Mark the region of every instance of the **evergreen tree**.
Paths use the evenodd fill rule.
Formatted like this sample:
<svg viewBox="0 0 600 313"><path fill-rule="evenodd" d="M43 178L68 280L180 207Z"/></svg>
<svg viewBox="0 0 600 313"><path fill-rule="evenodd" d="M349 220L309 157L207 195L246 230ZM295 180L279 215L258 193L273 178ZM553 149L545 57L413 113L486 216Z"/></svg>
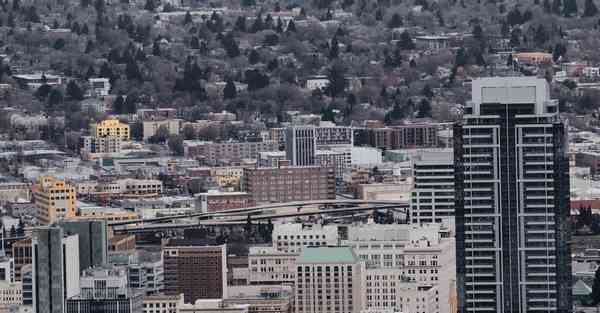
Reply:
<svg viewBox="0 0 600 313"><path fill-rule="evenodd" d="M291 32L296 32L295 24L293 20L290 20L287 26L286 31Z"/></svg>
<svg viewBox="0 0 600 313"><path fill-rule="evenodd" d="M245 32L247 31L246 26L246 17L244 16L239 16L236 21L235 23L234 30L237 31L241 32Z"/></svg>
<svg viewBox="0 0 600 313"><path fill-rule="evenodd" d="M329 53L329 57L330 59L334 59L338 57L339 55L339 47L338 42L336 37L334 36L331 41L331 45Z"/></svg>
<svg viewBox="0 0 600 313"><path fill-rule="evenodd" d="M467 56L466 51L462 46L457 52L455 58L455 65L458 66L465 66L467 63Z"/></svg>
<svg viewBox="0 0 600 313"><path fill-rule="evenodd" d="M544 12L546 13L550 13L552 12L552 8L551 5L550 0L544 0L543 4Z"/></svg>
<svg viewBox="0 0 600 313"><path fill-rule="evenodd" d="M585 17L589 17L596 16L598 12L598 9L594 2L594 0L586 0L585 3L583 15Z"/></svg>
<svg viewBox="0 0 600 313"><path fill-rule="evenodd" d="M389 28L397 28L403 26L403 23L402 18L398 13L394 13L388 22L388 24L387 24Z"/></svg>
<svg viewBox="0 0 600 313"><path fill-rule="evenodd" d="M474 38L480 41L483 39L483 32L482 27L478 24L476 24L473 28L473 29L472 33Z"/></svg>
<svg viewBox="0 0 600 313"><path fill-rule="evenodd" d="M226 85L223 91L223 96L224 100L233 99L237 97L237 92L235 84L232 79L228 79L226 83Z"/></svg>
<svg viewBox="0 0 600 313"><path fill-rule="evenodd" d="M77 100L83 100L84 96L84 92L83 91L74 80L71 80L67 85L66 90L66 94L70 99Z"/></svg>
<svg viewBox="0 0 600 313"><path fill-rule="evenodd" d="M522 16L520 10L516 7L514 7L507 15L507 21L510 26L512 26L522 24Z"/></svg>
<svg viewBox="0 0 600 313"><path fill-rule="evenodd" d="M124 111L124 99L122 95L119 95L115 100L113 104L113 111L118 114L122 114Z"/></svg>
<svg viewBox="0 0 600 313"><path fill-rule="evenodd" d="M138 65L136 61L132 59L127 62L126 67L126 71L125 69L127 79L130 80L136 80L141 81L142 79L142 75Z"/></svg>
<svg viewBox="0 0 600 313"><path fill-rule="evenodd" d="M413 41L410 35L407 31L404 31L401 35L399 40L397 43L397 47L404 50L411 50L415 48L414 42Z"/></svg>
<svg viewBox="0 0 600 313"><path fill-rule="evenodd" d="M93 66L89 66L85 75L85 76L86 81L88 79L96 76L95 70L94 70Z"/></svg>
<svg viewBox="0 0 600 313"><path fill-rule="evenodd" d="M553 0L552 7L552 12L557 15L559 15L561 13L562 1L560 0Z"/></svg>
<svg viewBox="0 0 600 313"><path fill-rule="evenodd" d="M192 21L192 16L189 10L186 13L184 20L184 25L188 25L192 23L193 19Z"/></svg>
<svg viewBox="0 0 600 313"><path fill-rule="evenodd" d="M223 38L222 40L222 44L228 55L231 58L239 56L240 53L238 45L234 38L233 34L232 32L228 32Z"/></svg>
<svg viewBox="0 0 600 313"><path fill-rule="evenodd" d="M283 31L283 21L278 17L277 21L276 32L281 34Z"/></svg>
<svg viewBox="0 0 600 313"><path fill-rule="evenodd" d="M259 62L260 61L260 57L258 53L255 49L252 49L249 54L248 59L249 63L251 64L255 64Z"/></svg>
<svg viewBox="0 0 600 313"><path fill-rule="evenodd" d="M432 108L430 103L427 99L423 98L419 104L418 113L417 117L421 118L430 117L432 116Z"/></svg>
<svg viewBox="0 0 600 313"><path fill-rule="evenodd" d="M200 43L199 38L194 36L194 37L191 38L190 44L190 48L193 49L200 49Z"/></svg>
<svg viewBox="0 0 600 313"><path fill-rule="evenodd" d="M431 88L427 83L422 90L422 95L429 99L433 98L434 94L432 89Z"/></svg>
<svg viewBox="0 0 600 313"><path fill-rule="evenodd" d="M578 11L577 3L576 0L564 0L563 3L563 15L566 17L576 16Z"/></svg>
<svg viewBox="0 0 600 313"><path fill-rule="evenodd" d="M543 25L541 23L536 29L534 36L534 42L539 46L541 46L546 43L546 42L549 38L548 39L548 35Z"/></svg>
<svg viewBox="0 0 600 313"><path fill-rule="evenodd" d="M329 80L329 83L326 89L329 96L336 97L344 92L346 84L345 77L345 72L342 66L338 64L334 64L329 70L327 76Z"/></svg>
<svg viewBox="0 0 600 313"><path fill-rule="evenodd" d="M94 47L94 42L92 40L88 40L86 45L85 52L83 53L87 54L91 53L93 51Z"/></svg>
<svg viewBox="0 0 600 313"><path fill-rule="evenodd" d="M156 8L156 5L155 0L146 0L146 2L144 8L145 10L153 12Z"/></svg>
<svg viewBox="0 0 600 313"><path fill-rule="evenodd" d="M160 46L158 42L159 41L154 41L152 49L152 54L155 56L161 56L161 53Z"/></svg>

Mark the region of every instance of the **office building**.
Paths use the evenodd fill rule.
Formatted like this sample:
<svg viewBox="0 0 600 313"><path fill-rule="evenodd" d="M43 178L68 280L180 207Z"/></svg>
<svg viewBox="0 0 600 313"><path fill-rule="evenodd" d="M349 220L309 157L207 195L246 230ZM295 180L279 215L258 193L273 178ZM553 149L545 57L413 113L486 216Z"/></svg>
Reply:
<svg viewBox="0 0 600 313"><path fill-rule="evenodd" d="M7 182L3 183L0 183L0 204L4 204L8 202L16 202L19 200L25 200L29 201L31 198L31 192L30 187L27 183L13 182Z"/></svg>
<svg viewBox="0 0 600 313"><path fill-rule="evenodd" d="M89 136L81 136L80 139L80 154L83 158L88 159L93 159L94 157L101 156L104 154L120 153L121 149L122 137L112 136L99 137Z"/></svg>
<svg viewBox="0 0 600 313"><path fill-rule="evenodd" d="M207 191L209 192L196 194L195 197L197 197L198 203L197 207L203 212L217 212L219 211L251 207L253 204L251 197L247 192L224 192L212 190Z"/></svg>
<svg viewBox="0 0 600 313"><path fill-rule="evenodd" d="M154 294L143 297L143 309L142 313L177 313L178 304L183 302L183 294L175 295Z"/></svg>
<svg viewBox="0 0 600 313"><path fill-rule="evenodd" d="M98 312L109 313L133 313L142 311L142 307L143 295L132 290L128 289L127 280L124 269L114 268L96 268L83 271L80 280L81 291L79 295L67 299L66 304L66 313L94 313Z"/></svg>
<svg viewBox="0 0 600 313"><path fill-rule="evenodd" d="M186 303L191 303L199 299L215 299L226 298L227 294L227 277L226 246L205 246L191 245L181 246L177 245L171 246L170 245L163 248L164 280L164 293L168 295L177 295L183 293Z"/></svg>
<svg viewBox="0 0 600 313"><path fill-rule="evenodd" d="M278 142L270 140L268 141L246 142L222 142L198 141L186 140L184 143L184 157L197 159L209 165L240 163L245 159L258 159L261 152L273 152L278 151Z"/></svg>
<svg viewBox="0 0 600 313"><path fill-rule="evenodd" d="M32 270L33 272L32 264L28 264L22 268L22 289L23 291L22 296L24 305L33 306L33 279L32 274L33 276Z"/></svg>
<svg viewBox="0 0 600 313"><path fill-rule="evenodd" d="M290 253L298 253L302 251L302 249L308 246L331 246L338 245L339 241L338 229L337 225L329 225L313 224L313 225L298 223L287 223L283 224L275 224L272 234L272 241L273 247L279 251Z"/></svg>
<svg viewBox="0 0 600 313"><path fill-rule="evenodd" d="M248 276L247 280L249 285L259 285L286 284L284 283L293 284L295 281L295 261L299 254L296 252L288 252L280 251L273 247L250 247L248 255Z"/></svg>
<svg viewBox="0 0 600 313"><path fill-rule="evenodd" d="M65 218L75 217L76 213L76 197L75 188L65 182L49 176L41 176L33 187L33 198L38 210L37 218L39 223L46 225L54 223Z"/></svg>
<svg viewBox="0 0 600 313"><path fill-rule="evenodd" d="M169 135L178 135L180 130L180 126L181 120L177 119L163 119L161 120L149 120L143 121L143 139L144 141L148 140L156 134L160 128L166 129Z"/></svg>
<svg viewBox="0 0 600 313"><path fill-rule="evenodd" d="M347 240L342 241L342 244L351 247L359 260L365 263L366 267L361 280L361 290L365 291L362 295L364 304L367 309L374 310L394 309L399 311L420 312L424 309L430 313L450 312L450 303L455 286L456 277L455 272L455 242L451 235L451 230L440 224L433 224L426 226L420 226L401 224L362 224L348 226Z"/></svg>
<svg viewBox="0 0 600 313"><path fill-rule="evenodd" d="M301 167L259 168L244 168L242 184L243 190L251 195L254 204L273 203L296 201L335 199L335 171L333 168L316 166L303 166Z"/></svg>
<svg viewBox="0 0 600 313"><path fill-rule="evenodd" d="M456 210L456 245L458 300L458 312L572 312L571 290L569 208L569 186L566 129L558 114L558 101L549 99L549 86L545 80L531 77L479 78L472 83L472 100L466 105L462 123L454 126Z"/></svg>
<svg viewBox="0 0 600 313"><path fill-rule="evenodd" d="M110 118L105 120L98 123L91 123L91 131L92 136L97 137L118 137L122 139L120 140L126 141L130 140L130 129L129 125L121 122L118 119Z"/></svg>
<svg viewBox="0 0 600 313"><path fill-rule="evenodd" d="M355 145L367 145L381 149L390 150L394 149L417 148L426 148L437 147L439 143L438 134L441 125L433 123L416 123L385 127L379 127L359 129L355 131Z"/></svg>
<svg viewBox="0 0 600 313"><path fill-rule="evenodd" d="M438 223L448 219L454 216L454 167L452 150L444 150L446 151L423 153L418 159L414 160L413 166L414 188L411 197L410 219L412 223Z"/></svg>
<svg viewBox="0 0 600 313"><path fill-rule="evenodd" d="M249 305L248 313L262 313L266 312L271 313L287 313L291 312L293 296L292 286L288 285L273 285L251 286L241 285L239 286L229 286L228 299L224 299L223 303L227 306L240 305Z"/></svg>
<svg viewBox="0 0 600 313"><path fill-rule="evenodd" d="M296 126L285 129L285 145L286 159L290 160L292 166L308 166L315 165L315 157L317 140L315 127L309 126Z"/></svg>
<svg viewBox="0 0 600 313"><path fill-rule="evenodd" d="M12 244L12 255L14 266L14 281L22 281L22 268L27 265L32 265L32 242L31 238L26 238L21 240L17 241Z"/></svg>
<svg viewBox="0 0 600 313"><path fill-rule="evenodd" d="M197 313L201 312L220 313L249 313L249 304L226 304L223 299L199 299L192 303L186 303L180 302L178 305L178 313Z"/></svg>
<svg viewBox="0 0 600 313"><path fill-rule="evenodd" d="M96 267L105 265L107 261L107 230L106 221L98 220L82 220L80 221L64 221L60 222L60 226L65 234L77 234L79 239L79 258L80 272L91 267Z"/></svg>
<svg viewBox="0 0 600 313"><path fill-rule="evenodd" d="M326 313L330 312L343 313L358 313L363 308L362 304L360 283L362 273L365 269L364 263L360 262L352 250L348 247L308 247L303 249L296 261L295 313Z"/></svg>
<svg viewBox="0 0 600 313"><path fill-rule="evenodd" d="M35 313L61 313L65 312L65 300L79 294L79 268L78 237L75 235L65 237L61 228L57 227L40 227L33 230L33 262L32 266L33 298L33 308Z"/></svg>
<svg viewBox="0 0 600 313"><path fill-rule="evenodd" d="M343 126L320 126L315 128L316 143L317 149L323 149L327 147L349 147L353 146L354 139L353 130L351 127Z"/></svg>

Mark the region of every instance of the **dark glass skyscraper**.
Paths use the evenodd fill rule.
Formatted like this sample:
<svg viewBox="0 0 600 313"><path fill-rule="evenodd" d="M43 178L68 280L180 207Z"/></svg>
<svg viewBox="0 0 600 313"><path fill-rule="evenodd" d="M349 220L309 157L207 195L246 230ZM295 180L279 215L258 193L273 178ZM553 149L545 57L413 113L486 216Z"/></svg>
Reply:
<svg viewBox="0 0 600 313"><path fill-rule="evenodd" d="M455 166L457 254L457 275L459 312L501 312L505 313L546 312L571 312L570 232L567 223L569 215L569 189L566 128L559 118L557 101L550 100L548 86L545 80L529 77L479 78L472 83L472 101L465 106L464 120L454 127L455 153Z"/></svg>

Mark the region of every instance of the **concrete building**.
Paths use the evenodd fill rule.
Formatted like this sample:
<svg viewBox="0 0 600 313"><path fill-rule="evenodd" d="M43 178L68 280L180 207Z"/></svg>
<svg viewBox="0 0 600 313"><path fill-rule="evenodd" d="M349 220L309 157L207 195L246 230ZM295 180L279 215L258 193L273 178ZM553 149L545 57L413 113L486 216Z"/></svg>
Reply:
<svg viewBox="0 0 600 313"><path fill-rule="evenodd" d="M89 87L89 95L93 97L104 97L109 95L111 86L110 82L108 78L90 78L88 79Z"/></svg>
<svg viewBox="0 0 600 313"><path fill-rule="evenodd" d="M558 101L549 99L550 91L546 80L532 77L477 78L472 84L472 100L466 105L463 121L454 127L455 165L458 308L459 312L568 312L572 311L569 215L569 173L566 130L558 115Z"/></svg>
<svg viewBox="0 0 600 313"><path fill-rule="evenodd" d="M312 246L333 246L339 244L338 225L322 225L318 224L310 225L304 225L300 223L288 223L286 224L275 224L272 234L272 241L273 247L279 251L290 253L300 253L305 247Z"/></svg>
<svg viewBox="0 0 600 313"><path fill-rule="evenodd" d="M177 114L177 109L173 108L157 108L155 109L138 109L136 113L139 119L143 121L154 120L164 120L175 119Z"/></svg>
<svg viewBox="0 0 600 313"><path fill-rule="evenodd" d="M419 160L415 160L413 165L414 173L414 189L411 196L411 216L410 218L412 223L437 223L454 216L454 201L455 197L454 182L454 166L452 150L435 153L431 153L423 154Z"/></svg>
<svg viewBox="0 0 600 313"><path fill-rule="evenodd" d="M184 156L187 158L193 158L198 159L209 165L239 163L245 159L258 159L261 152L269 152L278 150L278 143L274 141L244 142L223 142L219 143L202 141L186 141L184 143Z"/></svg>
<svg viewBox="0 0 600 313"><path fill-rule="evenodd" d="M65 234L77 234L79 242L79 259L80 271L93 267L103 266L103 265L107 264L107 228L106 221L98 220L92 220L70 221L61 221L59 224Z"/></svg>
<svg viewBox="0 0 600 313"><path fill-rule="evenodd" d="M348 150L334 150L336 151L328 150L317 150L315 153L315 164L324 167L333 168L335 173L336 180L342 180L343 174L346 169L351 167L351 152Z"/></svg>
<svg viewBox="0 0 600 313"><path fill-rule="evenodd" d="M199 202L199 207L202 212L216 212L226 210L249 207L253 206L252 198L247 192L228 192L212 191L212 190L205 193L195 194Z"/></svg>
<svg viewBox="0 0 600 313"><path fill-rule="evenodd" d="M66 300L66 312L71 313L93 313L97 312L110 313L130 313L142 311L142 295L133 291L128 289L127 278L124 269L112 268L95 268L84 271L81 276L80 281L81 293Z"/></svg>
<svg viewBox="0 0 600 313"><path fill-rule="evenodd" d="M296 260L295 313L335 312L342 313L359 313L363 307L360 285L361 275L365 270L364 263L360 262L352 250L348 247L306 247Z"/></svg>
<svg viewBox="0 0 600 313"><path fill-rule="evenodd" d="M31 199L31 192L30 187L27 183L13 182L7 182L5 183L0 183L0 204L4 204L8 202L16 202L21 199L27 201Z"/></svg>
<svg viewBox="0 0 600 313"><path fill-rule="evenodd" d="M129 125L121 122L118 119L110 118L105 120L98 123L92 123L90 133L95 137L118 137L125 141L130 140L130 129Z"/></svg>
<svg viewBox="0 0 600 313"><path fill-rule="evenodd" d="M355 136L355 143L358 145L367 145L378 148L388 150L410 148L424 148L437 147L439 143L437 133L440 129L440 125L433 123L416 123L380 128L367 128L357 130Z"/></svg>
<svg viewBox="0 0 600 313"><path fill-rule="evenodd" d="M275 313L291 313L293 296L293 291L291 286L275 285L249 286L242 285L240 286L229 286L228 298L223 301L226 306L239 305L248 305L248 313L260 313L264 312Z"/></svg>
<svg viewBox="0 0 600 313"><path fill-rule="evenodd" d="M455 287L456 274L455 249L455 242L449 229L439 224L433 224L423 227L400 224L379 225L378 223L348 226L348 240L342 241L342 244L351 247L360 260L366 264L366 269L361 280L365 307L370 310L391 308L402 311L415 311L417 305L420 309L427 308L426 312L450 312L449 304Z"/></svg>
<svg viewBox="0 0 600 313"><path fill-rule="evenodd" d="M249 304L233 304L229 305L225 303L223 299L197 299L193 304L180 302L178 305L178 313L242 313L249 313Z"/></svg>
<svg viewBox="0 0 600 313"><path fill-rule="evenodd" d="M129 287L132 288L142 290L147 295L156 294L162 291L164 287L164 271L162 255L161 253L139 253L139 251L135 253L133 258L123 265L127 267L127 272Z"/></svg>
<svg viewBox="0 0 600 313"><path fill-rule="evenodd" d="M169 135L178 135L180 130L180 126L181 120L177 119L166 119L162 120L147 120L143 121L143 140L146 141L151 137L155 135L159 128L163 127L167 130Z"/></svg>
<svg viewBox="0 0 600 313"><path fill-rule="evenodd" d="M75 235L65 237L61 228L57 227L40 227L33 230L33 244L32 248L33 254L32 270L33 306L34 312L41 313L62 313L66 311L66 299L70 298L79 294L79 264L78 237Z"/></svg>
<svg viewBox="0 0 600 313"><path fill-rule="evenodd" d="M148 195L153 194L157 195L162 193L163 188L162 181L153 179L142 179L126 178L124 179L120 179L110 182L99 184L97 187L98 192L105 193L118 194L141 195Z"/></svg>
<svg viewBox="0 0 600 313"><path fill-rule="evenodd" d="M321 149L335 147L349 147L353 146L354 140L354 136L352 127L342 126L320 126L315 128L315 132L316 142L317 149Z"/></svg>
<svg viewBox="0 0 600 313"><path fill-rule="evenodd" d="M80 139L80 155L85 159L94 159L103 155L104 154L120 153L122 141L121 137L111 136L101 137L85 136L81 136Z"/></svg>
<svg viewBox="0 0 600 313"><path fill-rule="evenodd" d="M13 75L13 77L19 86L33 90L37 90L41 86L44 84L51 86L57 86L62 84L62 78L59 76L43 73L36 73L34 74L25 74Z"/></svg>
<svg viewBox="0 0 600 313"><path fill-rule="evenodd" d="M252 201L256 204L312 200L335 199L335 172L333 168L326 168L318 166L306 166L304 167L257 168L245 168L243 178L243 190L252 196Z"/></svg>
<svg viewBox="0 0 600 313"><path fill-rule="evenodd" d="M65 182L49 176L43 176L38 178L37 182L33 187L33 199L38 208L38 215L37 213L38 222L45 225L54 223L64 218L74 217L76 214L76 197L75 188Z"/></svg>
<svg viewBox="0 0 600 313"><path fill-rule="evenodd" d="M289 160L286 159L285 151L268 151L264 152L260 152L259 155L258 161L257 163L259 167L278 167L282 166L289 165Z"/></svg>
<svg viewBox="0 0 600 313"><path fill-rule="evenodd" d="M183 302L183 294L175 295L153 294L155 295L148 295L143 298L143 309L142 313L177 313L178 308L178 304Z"/></svg>
<svg viewBox="0 0 600 313"><path fill-rule="evenodd" d="M575 154L575 165L578 167L585 167L590 169L590 175L598 175L600 172L600 152L594 151L581 151L576 153Z"/></svg>
<svg viewBox="0 0 600 313"><path fill-rule="evenodd" d="M204 299L227 298L227 279L226 246L191 246L164 246L163 251L164 273L164 293L170 295L177 295L183 293L186 302L191 302L200 299Z"/></svg>
<svg viewBox="0 0 600 313"><path fill-rule="evenodd" d="M31 266L32 262L32 242L31 238L27 238L14 242L12 245L12 255L14 267L14 281L22 281L22 268L27 265Z"/></svg>
<svg viewBox="0 0 600 313"><path fill-rule="evenodd" d="M295 281L295 261L299 254L296 252L286 252L278 250L276 247L250 247L248 255L248 284L253 285L293 284Z"/></svg>
<svg viewBox="0 0 600 313"><path fill-rule="evenodd" d="M23 305L23 290L22 283L18 282L0 281L0 312L9 312L11 308L15 308Z"/></svg>
<svg viewBox="0 0 600 313"><path fill-rule="evenodd" d="M315 127L311 126L296 126L285 129L285 145L286 159L290 161L292 166L311 166L316 164L315 161L316 146L317 140Z"/></svg>

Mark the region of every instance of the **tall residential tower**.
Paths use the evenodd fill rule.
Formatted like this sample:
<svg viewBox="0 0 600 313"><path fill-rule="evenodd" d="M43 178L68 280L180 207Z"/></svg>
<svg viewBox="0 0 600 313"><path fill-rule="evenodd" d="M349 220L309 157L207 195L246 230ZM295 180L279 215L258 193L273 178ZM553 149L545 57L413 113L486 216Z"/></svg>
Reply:
<svg viewBox="0 0 600 313"><path fill-rule="evenodd" d="M459 312L502 312L506 313L545 312L571 312L570 234L568 229L569 205L569 190L566 127L559 119L557 101L549 99L549 88L545 80L531 77L480 78L472 83L472 101L465 106L464 120L454 127L455 159L457 276Z"/></svg>

